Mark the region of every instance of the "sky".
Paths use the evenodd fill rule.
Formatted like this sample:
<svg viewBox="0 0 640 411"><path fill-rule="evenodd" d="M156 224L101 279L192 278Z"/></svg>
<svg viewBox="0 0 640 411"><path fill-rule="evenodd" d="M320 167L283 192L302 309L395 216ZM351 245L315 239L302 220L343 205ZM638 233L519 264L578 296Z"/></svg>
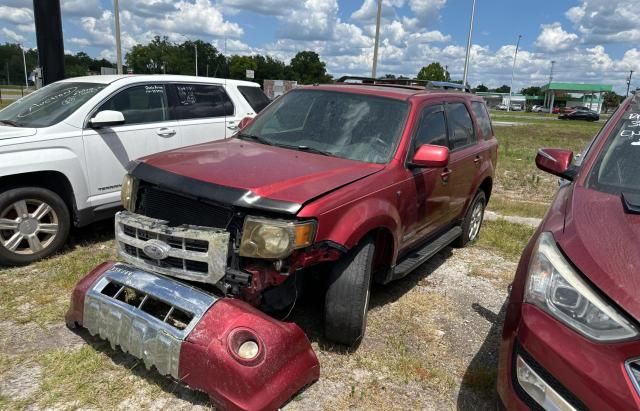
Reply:
<svg viewBox="0 0 640 411"><path fill-rule="evenodd" d="M477 0L468 82L474 87L481 83L491 87L509 84L518 35L522 36L515 69L514 90L533 85L542 85L548 81L552 61L556 61L553 81L561 81L612 84L617 92L624 93L629 70L640 70L640 2L636 0ZM327 64L328 72L333 75L371 75L377 0L120 0L122 37L124 53L136 43L146 43L155 35L165 35L175 42L198 39L212 43L226 54L266 54L288 62L299 50L315 50ZM383 0L378 75L390 73L415 77L421 67L436 60L448 68L453 79L462 79L472 0ZM73 53L84 51L90 55L115 61L113 0L61 0L65 51ZM0 42L20 42L26 47L36 47L32 0L0 0ZM640 87L640 72L635 72L631 88Z"/></svg>

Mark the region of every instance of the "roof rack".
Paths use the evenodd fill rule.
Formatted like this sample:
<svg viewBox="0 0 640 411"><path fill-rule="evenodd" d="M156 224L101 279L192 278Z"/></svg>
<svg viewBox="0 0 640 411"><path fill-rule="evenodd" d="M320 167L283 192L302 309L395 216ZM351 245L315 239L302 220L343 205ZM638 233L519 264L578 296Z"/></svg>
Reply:
<svg viewBox="0 0 640 411"><path fill-rule="evenodd" d="M337 83L343 83L395 87L413 89L427 89L432 90L436 89L445 90L453 90L457 91L470 92L470 89L458 83L404 78L397 79L365 77L361 76L343 76L337 80Z"/></svg>

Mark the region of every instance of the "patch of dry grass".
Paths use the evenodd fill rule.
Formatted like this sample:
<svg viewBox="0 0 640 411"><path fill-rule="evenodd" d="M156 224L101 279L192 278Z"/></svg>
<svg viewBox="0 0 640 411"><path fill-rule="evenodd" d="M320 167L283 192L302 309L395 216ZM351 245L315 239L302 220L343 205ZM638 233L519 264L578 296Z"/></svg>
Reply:
<svg viewBox="0 0 640 411"><path fill-rule="evenodd" d="M476 246L487 248L497 252L507 260L517 261L535 230L534 228L525 225L508 222L502 218L495 221L484 221L482 230Z"/></svg>
<svg viewBox="0 0 640 411"><path fill-rule="evenodd" d="M517 199L513 199L500 195L496 195L491 197L490 201L487 207L488 210L493 211L501 215L540 218L544 217L548 209L549 204L545 202L535 202Z"/></svg>

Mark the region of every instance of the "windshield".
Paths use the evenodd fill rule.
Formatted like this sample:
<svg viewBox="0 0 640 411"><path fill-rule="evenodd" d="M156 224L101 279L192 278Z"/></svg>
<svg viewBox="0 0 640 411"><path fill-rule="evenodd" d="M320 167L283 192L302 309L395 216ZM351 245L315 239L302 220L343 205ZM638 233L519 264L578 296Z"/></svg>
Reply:
<svg viewBox="0 0 640 411"><path fill-rule="evenodd" d="M5 122L20 127L48 127L65 119L92 97L105 88L106 84L88 83L76 83L65 82L52 84L33 93L17 101L0 112L0 122Z"/></svg>
<svg viewBox="0 0 640 411"><path fill-rule="evenodd" d="M239 138L249 138L268 144L333 156L374 163L387 163L391 158L395 150L398 138L403 129L408 109L407 102L367 95L306 89L289 92L270 105L262 115L241 132Z"/></svg>
<svg viewBox="0 0 640 411"><path fill-rule="evenodd" d="M627 192L640 194L640 106L634 105L628 109L605 145L589 176L588 186L601 191L618 194L622 192Z"/></svg>

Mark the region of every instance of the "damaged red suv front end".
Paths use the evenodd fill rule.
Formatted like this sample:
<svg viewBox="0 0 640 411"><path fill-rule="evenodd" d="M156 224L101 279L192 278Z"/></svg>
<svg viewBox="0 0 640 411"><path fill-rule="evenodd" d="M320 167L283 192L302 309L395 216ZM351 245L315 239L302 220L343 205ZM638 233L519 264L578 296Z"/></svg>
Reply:
<svg viewBox="0 0 640 411"><path fill-rule="evenodd" d="M92 334L109 341L113 349L117 347L142 360L147 368L155 367L159 373L171 377L208 394L213 404L222 409L237 410L267 410L276 409L304 387L319 378L319 363L304 333L294 324L277 321L240 300L218 297L172 279L145 272L126 264L108 262L100 265L79 282L72 294L72 303L66 318L69 327L82 326Z"/></svg>

